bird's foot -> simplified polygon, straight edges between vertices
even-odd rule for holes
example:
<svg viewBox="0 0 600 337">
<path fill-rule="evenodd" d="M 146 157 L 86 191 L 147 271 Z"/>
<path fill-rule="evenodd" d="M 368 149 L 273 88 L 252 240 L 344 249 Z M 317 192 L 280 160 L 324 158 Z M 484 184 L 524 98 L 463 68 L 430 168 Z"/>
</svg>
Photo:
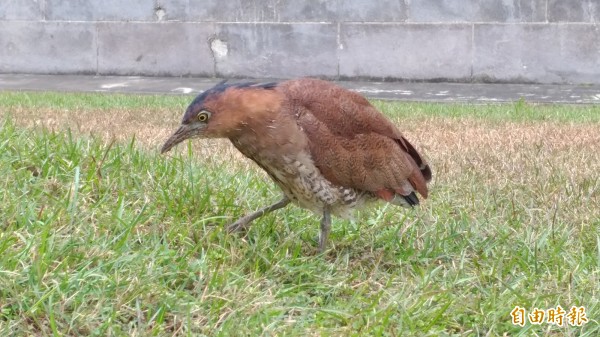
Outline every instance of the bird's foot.
<svg viewBox="0 0 600 337">
<path fill-rule="evenodd" d="M 287 197 L 283 197 L 281 200 L 269 206 L 259 210 L 255 212 L 244 216 L 228 226 L 227 227 L 228 232 L 236 232 L 244 230 L 248 228 L 252 221 L 264 215 L 273 211 L 284 207 L 291 202 L 289 200 Z"/>
<path fill-rule="evenodd" d="M 226 227 L 227 231 L 230 233 L 245 231 L 248 227 L 250 223 L 249 221 L 245 221 L 242 217 L 242 219 L 239 219 Z"/>
</svg>

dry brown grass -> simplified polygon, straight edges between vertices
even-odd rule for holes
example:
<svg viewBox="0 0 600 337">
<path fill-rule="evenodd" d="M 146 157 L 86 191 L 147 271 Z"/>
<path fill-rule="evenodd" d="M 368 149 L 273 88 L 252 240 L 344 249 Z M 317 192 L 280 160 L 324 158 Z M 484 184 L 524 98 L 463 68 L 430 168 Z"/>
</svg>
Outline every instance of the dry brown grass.
<svg viewBox="0 0 600 337">
<path fill-rule="evenodd" d="M 128 142 L 135 136 L 136 143 L 146 149 L 158 151 L 166 139 L 177 129 L 181 116 L 179 111 L 175 112 L 168 110 L 135 110 L 131 109 L 95 110 L 86 109 L 78 110 L 59 110 L 55 109 L 33 110 L 25 111 L 19 109 L 13 112 L 13 117 L 17 125 L 28 127 L 44 128 L 50 130 L 57 131 L 69 129 L 79 134 L 90 134 L 101 138 L 108 142 L 114 139 L 118 142 Z M 197 157 L 215 162 L 243 164 L 245 168 L 250 162 L 242 155 L 226 140 L 205 140 L 193 143 L 194 153 Z M 180 145 L 177 150 L 183 151 L 185 145 Z"/>
<path fill-rule="evenodd" d="M 597 176 L 600 168 L 600 135 L 597 124 L 569 124 L 553 122 L 489 122 L 471 119 L 444 119 L 414 120 L 407 133 L 411 139 L 415 139 L 430 159 L 435 170 L 434 190 L 438 186 L 453 189 L 463 189 L 468 195 L 474 190 L 518 204 L 528 202 L 519 206 L 528 210 L 529 218 L 520 220 L 533 225 L 548 225 L 553 221 L 561 220 L 565 223 L 587 225 L 600 217 L 600 181 Z"/>
<path fill-rule="evenodd" d="M 540 121 L 531 122 L 489 121 L 479 119 L 442 117 L 436 118 L 424 117 L 396 121 L 408 138 L 424 152 L 431 162 L 434 169 L 434 179 L 433 190 L 439 187 L 469 191 L 481 190 L 495 197 L 504 197 L 518 203 L 520 199 L 535 203 L 522 206 L 531 210 L 530 222 L 546 221 L 550 217 L 575 224 L 584 224 L 600 217 L 600 182 L 597 177 L 600 170 L 600 137 L 597 124 L 581 124 Z M 62 130 L 69 128 L 77 133 L 99 136 L 107 141 L 116 140 L 124 143 L 135 136 L 137 143 L 150 150 L 158 150 L 162 144 L 177 127 L 180 119 L 180 113 L 164 109 L 142 110 L 128 109 L 100 110 L 72 110 L 44 109 L 42 110 L 14 111 L 13 115 L 17 124 L 28 127 L 41 127 L 52 130 Z M 257 168 L 244 157 L 226 140 L 203 140 L 193 142 L 194 156 L 212 163 L 226 163 L 230 170 Z M 185 151 L 185 146 L 180 145 L 178 151 Z"/>
</svg>

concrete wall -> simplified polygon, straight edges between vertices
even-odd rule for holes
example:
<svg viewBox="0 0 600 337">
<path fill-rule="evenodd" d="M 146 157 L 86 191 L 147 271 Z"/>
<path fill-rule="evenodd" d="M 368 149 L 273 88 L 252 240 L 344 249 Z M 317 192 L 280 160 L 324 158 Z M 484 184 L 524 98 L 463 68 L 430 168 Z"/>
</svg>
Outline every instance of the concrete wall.
<svg viewBox="0 0 600 337">
<path fill-rule="evenodd" d="M 0 73 L 47 73 L 133 75 L 151 75 L 280 78 L 315 76 L 336 79 L 377 79 L 566 83 L 600 83 L 600 0 L 305 0 L 0 0 Z"/>
</svg>

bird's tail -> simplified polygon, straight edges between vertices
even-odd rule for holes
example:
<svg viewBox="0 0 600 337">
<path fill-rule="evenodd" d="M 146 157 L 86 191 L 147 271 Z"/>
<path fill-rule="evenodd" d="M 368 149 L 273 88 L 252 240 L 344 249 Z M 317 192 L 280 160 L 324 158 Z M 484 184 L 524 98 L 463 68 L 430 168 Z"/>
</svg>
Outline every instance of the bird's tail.
<svg viewBox="0 0 600 337">
<path fill-rule="evenodd" d="M 393 198 L 390 202 L 392 204 L 399 206 L 405 207 L 409 207 L 411 208 L 419 205 L 419 200 L 417 196 L 414 192 L 412 192 L 408 195 L 395 194 Z"/>
<path fill-rule="evenodd" d="M 403 207 L 410 208 L 417 206 L 420 202 L 415 192 L 411 190 L 408 194 L 399 191 L 393 192 L 387 189 L 382 189 L 375 193 L 377 197 L 378 197 L 392 204 Z"/>
<path fill-rule="evenodd" d="M 431 181 L 432 177 L 432 172 L 430 167 L 427 162 L 426 163 L 418 152 L 406 138 L 402 137 L 398 142 L 405 150 L 415 163 L 426 183 L 427 182 Z"/>
</svg>

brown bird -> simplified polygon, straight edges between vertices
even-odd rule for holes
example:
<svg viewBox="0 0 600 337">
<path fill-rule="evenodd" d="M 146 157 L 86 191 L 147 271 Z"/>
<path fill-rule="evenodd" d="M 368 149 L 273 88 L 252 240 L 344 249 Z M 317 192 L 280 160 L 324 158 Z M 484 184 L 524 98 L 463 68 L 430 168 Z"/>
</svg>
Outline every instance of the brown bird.
<svg viewBox="0 0 600 337">
<path fill-rule="evenodd" d="M 234 84 L 220 83 L 196 97 L 186 110 L 180 127 L 163 145 L 160 153 L 165 153 L 177 144 L 188 138 L 228 138 L 239 151 L 260 166 L 283 191 L 284 196 L 278 202 L 241 218 L 228 227 L 231 231 L 247 228 L 250 222 L 263 215 L 286 206 L 291 202 L 322 216 L 319 240 L 319 251 L 325 248 L 331 224 L 331 214 L 346 218 L 350 217 L 353 209 L 379 199 L 401 206 L 412 207 L 420 203 L 415 191 L 426 198 L 428 194 L 427 182 L 433 177 L 430 167 L 417 151 L 400 132 L 395 125 L 360 95 L 326 81 L 305 78 L 277 83 L 258 84 L 254 83 Z"/>
</svg>

